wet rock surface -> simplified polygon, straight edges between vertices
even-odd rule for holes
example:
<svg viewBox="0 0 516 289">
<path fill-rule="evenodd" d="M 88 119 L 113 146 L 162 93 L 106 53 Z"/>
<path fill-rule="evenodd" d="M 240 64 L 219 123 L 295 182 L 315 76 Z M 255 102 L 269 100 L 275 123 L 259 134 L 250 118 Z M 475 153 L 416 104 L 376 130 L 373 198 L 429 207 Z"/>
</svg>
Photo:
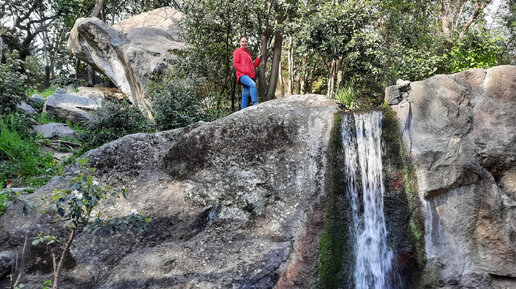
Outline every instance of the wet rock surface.
<svg viewBox="0 0 516 289">
<path fill-rule="evenodd" d="M 322 96 L 304 95 L 272 101 L 248 108 L 211 123 L 198 123 L 185 128 L 151 134 L 134 134 L 107 144 L 86 154 L 100 182 L 118 188 L 124 186 L 129 189 L 129 199 L 106 204 L 104 213 L 114 216 L 124 216 L 131 210 L 143 211 L 154 220 L 143 231 L 122 227 L 114 233 L 109 227 L 103 227 L 94 234 L 80 233 L 74 242 L 62 279 L 62 288 L 272 288 L 282 279 L 281 288 L 308 288 L 307 282 L 316 279 L 301 274 L 315 271 L 316 264 L 302 264 L 303 254 L 307 248 L 317 248 L 319 240 L 308 235 L 323 229 L 320 217 L 312 218 L 314 207 L 320 206 L 324 193 L 324 179 L 326 156 L 334 114 L 338 109 L 335 103 Z M 46 232 L 65 237 L 60 224 L 49 225 L 53 217 L 49 214 L 26 217 L 22 215 L 21 204 L 11 207 L 0 220 L 0 251 L 5 252 L 20 249 L 26 233 L 33 234 Z M 51 265 L 48 258 L 51 248 L 36 246 L 27 257 L 29 272 L 23 282 L 34 285 L 49 277 Z M 65 178 L 56 178 L 30 196 L 35 200 L 47 193 L 66 185 Z M 295 283 L 286 275 L 303 277 Z M 68 173 L 72 173 L 75 168 L 69 166 Z"/>
<path fill-rule="evenodd" d="M 392 107 L 396 111 L 406 149 L 415 168 L 419 192 L 423 201 L 426 217 L 426 251 L 429 265 L 441 272 L 436 284 L 449 288 L 516 288 L 516 199 L 514 193 L 516 154 L 516 66 L 499 66 L 487 70 L 477 69 L 446 76 L 440 75 L 421 81 L 411 83 L 407 100 Z M 510 287 L 501 284 L 511 284 Z"/>
</svg>

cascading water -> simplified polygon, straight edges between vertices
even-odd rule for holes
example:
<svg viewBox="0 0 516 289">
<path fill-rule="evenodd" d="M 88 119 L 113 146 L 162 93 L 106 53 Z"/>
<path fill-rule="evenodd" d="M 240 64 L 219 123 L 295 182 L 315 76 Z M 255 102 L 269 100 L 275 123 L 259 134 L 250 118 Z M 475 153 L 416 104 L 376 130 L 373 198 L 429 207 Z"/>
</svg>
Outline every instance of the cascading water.
<svg viewBox="0 0 516 289">
<path fill-rule="evenodd" d="M 342 138 L 345 156 L 346 187 L 348 196 L 351 202 L 352 216 L 353 223 L 350 227 L 351 238 L 353 245 L 354 270 L 353 275 L 355 289 L 394 289 L 393 278 L 393 252 L 387 245 L 386 239 L 387 235 L 383 201 L 384 189 L 382 173 L 381 126 L 382 115 L 380 111 L 360 114 L 346 114 L 342 122 Z"/>
</svg>

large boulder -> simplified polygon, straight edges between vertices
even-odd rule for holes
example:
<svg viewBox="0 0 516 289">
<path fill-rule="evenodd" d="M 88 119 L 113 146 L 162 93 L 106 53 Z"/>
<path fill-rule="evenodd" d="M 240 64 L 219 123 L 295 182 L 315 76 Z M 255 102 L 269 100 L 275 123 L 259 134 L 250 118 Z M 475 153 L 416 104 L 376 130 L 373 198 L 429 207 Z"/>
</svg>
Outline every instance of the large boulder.
<svg viewBox="0 0 516 289">
<path fill-rule="evenodd" d="M 45 138 L 54 139 L 54 138 L 58 139 L 62 139 L 66 137 L 70 137 L 75 136 L 75 131 L 70 127 L 66 124 L 60 123 L 50 123 L 46 124 L 43 124 L 34 126 L 33 129 L 35 132 L 40 134 Z"/>
<path fill-rule="evenodd" d="M 273 288 L 309 288 L 315 285 L 317 262 L 307 262 L 311 258 L 316 259 L 319 240 L 318 236 L 324 228 L 324 212 L 312 213 L 324 200 L 326 155 L 335 113 L 338 109 L 336 103 L 323 96 L 305 95 L 275 100 L 251 107 L 210 123 L 201 122 L 185 128 L 151 134 L 130 135 L 86 153 L 100 183 L 118 189 L 125 185 L 129 191 L 129 198 L 103 206 L 104 215 L 125 216 L 131 210 L 143 211 L 154 219 L 144 231 L 136 231 L 121 226 L 115 233 L 107 226 L 93 234 L 79 233 L 71 248 L 71 253 L 65 265 L 61 288 Z M 41 232 L 64 236 L 62 226 L 51 222 L 53 216 L 49 214 L 26 217 L 22 215 L 22 204 L 11 207 L 0 220 L 0 251 L 9 252 L 22 247 L 26 232 L 31 239 Z M 26 260 L 27 273 L 23 282 L 31 288 L 38 287 L 42 280 L 49 279 L 51 268 L 50 249 L 40 245 L 31 248 Z M 40 200 L 41 196 L 67 185 L 66 179 L 57 177 L 31 195 L 31 200 Z M 66 173 L 73 174 L 75 167 L 69 167 Z"/>
<path fill-rule="evenodd" d="M 91 113 L 93 111 L 101 108 L 103 101 L 102 95 L 98 94 L 78 94 L 71 92 L 66 92 L 64 89 L 58 88 L 53 94 L 48 97 L 44 105 L 43 111 L 53 116 L 54 117 L 64 121 L 69 120 L 75 123 L 84 123 L 90 121 L 93 117 Z"/>
<path fill-rule="evenodd" d="M 183 48 L 184 44 L 181 40 L 181 30 L 177 22 L 183 17 L 181 13 L 170 7 L 164 7 L 124 20 L 110 27 L 98 18 L 78 18 L 72 30 L 68 42 L 69 49 L 78 58 L 88 63 L 111 79 L 116 86 L 128 97 L 130 101 L 144 113 L 147 117 L 152 118 L 152 105 L 147 96 L 147 85 L 151 79 L 152 73 L 163 73 L 169 65 L 173 64 L 176 58 L 171 52 Z"/>
<path fill-rule="evenodd" d="M 414 166 L 420 195 L 426 212 L 426 254 L 433 272 L 440 271 L 436 284 L 450 288 L 516 288 L 516 185 L 516 75 L 516 66 L 499 66 L 487 70 L 477 69 L 450 75 L 438 75 L 426 80 L 411 83 L 408 98 L 392 108 L 396 110 L 406 149 Z"/>
</svg>

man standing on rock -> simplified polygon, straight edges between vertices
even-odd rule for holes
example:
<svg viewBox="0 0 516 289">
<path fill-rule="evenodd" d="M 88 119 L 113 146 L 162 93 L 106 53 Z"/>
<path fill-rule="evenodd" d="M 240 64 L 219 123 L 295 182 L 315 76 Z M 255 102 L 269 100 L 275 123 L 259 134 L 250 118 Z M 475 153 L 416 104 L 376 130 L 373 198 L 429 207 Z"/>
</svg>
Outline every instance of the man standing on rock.
<svg viewBox="0 0 516 289">
<path fill-rule="evenodd" d="M 236 49 L 233 54 L 233 65 L 236 70 L 236 75 L 238 84 L 243 85 L 241 104 L 242 110 L 248 106 L 248 100 L 249 94 L 251 97 L 252 105 L 258 104 L 256 85 L 254 80 L 255 78 L 255 68 L 259 66 L 261 55 L 253 62 L 251 54 L 247 49 L 248 45 L 248 40 L 246 36 L 241 36 L 239 43 L 241 47 Z"/>
</svg>

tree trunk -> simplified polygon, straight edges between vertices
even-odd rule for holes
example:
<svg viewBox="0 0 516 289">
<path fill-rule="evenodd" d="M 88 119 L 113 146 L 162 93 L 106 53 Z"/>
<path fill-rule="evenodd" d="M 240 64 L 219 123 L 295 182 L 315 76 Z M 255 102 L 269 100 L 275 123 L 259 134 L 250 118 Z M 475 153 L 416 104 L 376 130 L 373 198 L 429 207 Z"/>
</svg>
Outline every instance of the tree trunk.
<svg viewBox="0 0 516 289">
<path fill-rule="evenodd" d="M 294 45 L 292 36 L 290 36 L 289 39 L 290 44 L 288 56 L 288 95 L 292 95 L 294 91 L 294 78 L 295 74 L 294 51 Z"/>
<path fill-rule="evenodd" d="M 267 53 L 267 46 L 270 36 L 270 29 L 266 28 L 262 35 L 261 34 L 260 52 L 262 56 L 261 61 L 258 67 L 257 80 L 257 92 L 260 99 L 265 99 L 266 91 L 266 72 L 268 56 Z"/>
<path fill-rule="evenodd" d="M 49 88 L 50 86 L 50 67 L 49 65 L 45 65 L 44 69 L 45 71 L 44 84 L 44 88 Z"/>
<path fill-rule="evenodd" d="M 274 45 L 272 65 L 268 88 L 264 101 L 270 100 L 274 97 L 277 84 L 279 68 L 281 59 L 282 46 L 283 42 L 283 37 L 279 31 L 275 32 L 274 41 L 275 41 Z M 283 18 L 280 16 L 278 19 L 277 24 L 281 25 L 283 22 Z"/>
<path fill-rule="evenodd" d="M 232 77 L 232 81 L 231 96 L 231 111 L 234 112 L 235 110 L 235 101 L 236 83 L 236 77 L 234 74 Z"/>
<path fill-rule="evenodd" d="M 76 227 L 74 227 L 70 233 L 69 239 L 68 240 L 62 253 L 58 264 L 54 271 L 54 277 L 52 289 L 57 289 L 58 287 L 59 274 L 63 264 L 66 252 L 68 251 L 75 236 L 76 231 Z"/>
<path fill-rule="evenodd" d="M 334 91 L 335 77 L 335 73 L 337 61 L 333 59 L 330 65 L 329 73 L 327 83 L 327 96 L 331 98 L 333 95 Z"/>
<path fill-rule="evenodd" d="M 336 88 L 338 89 L 342 87 L 343 85 L 342 80 L 343 82 L 343 74 L 342 63 L 344 58 L 342 57 L 344 56 L 340 56 L 338 60 L 336 68 L 337 74 L 337 83 Z"/>
<path fill-rule="evenodd" d="M 100 14 L 101 10 L 103 10 L 104 4 L 104 0 L 96 0 L 96 3 L 94 8 L 90 16 L 92 17 L 96 17 L 98 18 Z"/>
<path fill-rule="evenodd" d="M 1 63 L 3 56 L 2 51 L 3 41 L 1 37 L 1 34 L 0 36 L 0 63 Z"/>
<path fill-rule="evenodd" d="M 284 79 L 282 75 L 281 67 L 281 63 L 280 62 L 279 68 L 279 72 L 278 72 L 280 84 L 280 97 L 283 98 L 285 97 L 285 90 Z"/>
<path fill-rule="evenodd" d="M 96 82 L 95 77 L 95 73 L 94 69 L 90 66 L 88 68 L 88 85 L 91 86 L 95 86 Z"/>
<path fill-rule="evenodd" d="M 78 58 L 76 58 L 75 69 L 76 73 L 75 71 L 75 79 L 79 79 L 80 69 L 80 59 Z"/>
</svg>

